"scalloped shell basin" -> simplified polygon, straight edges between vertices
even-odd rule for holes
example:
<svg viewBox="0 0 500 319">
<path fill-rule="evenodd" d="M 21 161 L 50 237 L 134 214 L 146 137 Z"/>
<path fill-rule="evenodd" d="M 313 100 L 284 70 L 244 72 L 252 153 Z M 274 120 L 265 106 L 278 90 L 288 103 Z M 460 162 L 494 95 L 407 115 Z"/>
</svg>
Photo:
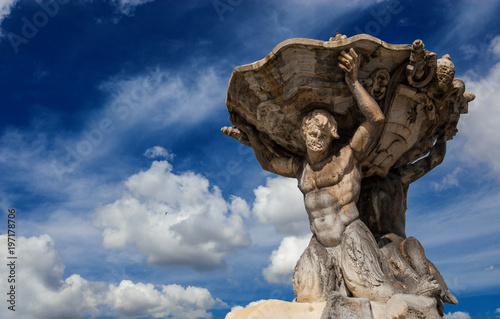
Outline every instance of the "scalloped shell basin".
<svg viewBox="0 0 500 319">
<path fill-rule="evenodd" d="M 348 38 L 325 41 L 298 38 L 286 40 L 278 45 L 263 59 L 250 64 L 236 67 L 231 76 L 229 84 L 226 103 L 231 119 L 234 115 L 238 116 L 261 132 L 266 134 L 277 143 L 293 154 L 300 156 L 305 155 L 305 146 L 300 135 L 300 126 L 302 117 L 313 109 L 318 108 L 326 109 L 333 114 L 337 121 L 340 134 L 344 139 L 350 137 L 363 119 L 355 103 L 351 93 L 345 81 L 345 73 L 338 65 L 338 57 L 341 51 L 347 51 L 352 47 L 360 57 L 361 65 L 358 78 L 365 88 L 372 84 L 371 76 L 377 69 L 385 69 L 392 75 L 403 63 L 407 62 L 411 53 L 412 46 L 408 44 L 400 45 L 391 45 L 369 35 L 362 34 Z"/>
</svg>

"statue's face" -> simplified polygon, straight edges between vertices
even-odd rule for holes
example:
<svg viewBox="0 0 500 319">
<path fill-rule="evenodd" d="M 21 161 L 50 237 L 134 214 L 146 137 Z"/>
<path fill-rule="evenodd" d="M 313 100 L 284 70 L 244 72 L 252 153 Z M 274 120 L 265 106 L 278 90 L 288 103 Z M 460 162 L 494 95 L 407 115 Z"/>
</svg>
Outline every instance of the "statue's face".
<svg viewBox="0 0 500 319">
<path fill-rule="evenodd" d="M 313 124 L 308 125 L 304 131 L 304 137 L 307 149 L 316 152 L 322 152 L 328 149 L 332 139 L 331 133 L 324 127 Z"/>
</svg>

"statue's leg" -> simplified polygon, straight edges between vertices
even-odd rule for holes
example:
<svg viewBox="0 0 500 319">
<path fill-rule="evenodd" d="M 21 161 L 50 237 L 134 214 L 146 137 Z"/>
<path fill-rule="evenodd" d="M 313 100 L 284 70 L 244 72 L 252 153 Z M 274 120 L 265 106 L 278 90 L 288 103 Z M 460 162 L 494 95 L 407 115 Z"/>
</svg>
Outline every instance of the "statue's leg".
<svg viewBox="0 0 500 319">
<path fill-rule="evenodd" d="M 315 236 L 313 235 L 309 244 L 297 263 L 294 271 L 293 280 L 293 287 L 297 302 L 322 302 L 326 301 L 331 291 L 338 291 L 345 294 L 346 289 L 342 289 L 341 284 L 343 283 L 342 274 L 335 257 L 335 249 L 328 249 L 318 242 Z"/>
<path fill-rule="evenodd" d="M 382 268 L 379 248 L 372 234 L 365 224 L 361 220 L 356 220 L 346 227 L 343 239 L 341 245 L 341 266 L 345 281 L 348 288 L 355 297 L 363 298 L 367 298 L 372 301 L 385 302 L 395 294 L 400 293 L 405 293 L 404 287 L 398 282 L 394 278 L 390 272 L 384 272 Z"/>
</svg>

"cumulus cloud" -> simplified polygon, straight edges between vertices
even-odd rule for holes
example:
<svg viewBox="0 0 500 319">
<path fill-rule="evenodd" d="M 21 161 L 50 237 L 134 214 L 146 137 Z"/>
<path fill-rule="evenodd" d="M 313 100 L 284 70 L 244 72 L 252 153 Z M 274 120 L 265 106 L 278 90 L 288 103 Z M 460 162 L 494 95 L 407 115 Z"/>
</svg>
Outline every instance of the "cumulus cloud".
<svg viewBox="0 0 500 319">
<path fill-rule="evenodd" d="M 248 205 L 246 201 L 243 199 L 239 197 L 233 195 L 229 198 L 231 199 L 230 207 L 229 207 L 232 212 L 236 214 L 240 215 L 246 218 L 250 217 L 250 210 Z"/>
<path fill-rule="evenodd" d="M 125 318 L 133 318 L 151 316 L 155 318 L 171 316 L 178 318 L 212 318 L 211 314 L 206 311 L 216 306 L 228 306 L 218 299 L 214 299 L 207 289 L 189 286 L 185 288 L 175 284 L 155 286 L 149 283 L 134 283 L 129 280 L 123 280 L 118 285 L 89 281 L 75 273 L 62 281 L 64 267 L 55 248 L 55 243 L 49 235 L 42 235 L 38 237 L 16 237 L 18 259 L 19 265 L 16 269 L 15 282 L 16 297 L 17 301 L 15 311 L 4 312 L 6 319 L 12 318 L 21 319 L 28 318 L 53 319 L 62 318 L 66 319 L 115 314 Z M 8 267 L 0 267 L 0 274 L 2 278 L 8 278 L 9 272 Z M 7 247 L 7 235 L 0 235 L 0 246 Z M 5 285 L 0 285 L 0 293 L 5 296 L 10 288 Z"/>
<path fill-rule="evenodd" d="M 259 222 L 266 225 L 274 226 L 278 233 L 285 235 L 304 235 L 310 233 L 308 219 L 303 200 L 303 196 L 297 186 L 297 180 L 288 178 L 278 177 L 276 178 L 268 178 L 265 186 L 260 186 L 254 190 L 255 200 L 252 211 L 257 217 Z"/>
<path fill-rule="evenodd" d="M 283 239 L 278 249 L 273 251 L 270 258 L 270 265 L 263 270 L 263 274 L 267 281 L 271 283 L 285 283 L 290 284 L 293 271 L 298 260 L 307 247 L 311 237 L 310 234 L 302 237 L 296 237 L 290 236 Z"/>
<path fill-rule="evenodd" d="M 99 207 L 96 211 L 95 225 L 102 230 L 104 248 L 125 248 L 127 244 L 134 244 L 140 252 L 146 256 L 149 263 L 162 266 L 175 265 L 189 266 L 198 270 L 205 270 L 223 266 L 223 257 L 239 248 L 249 245 L 250 240 L 243 224 L 242 215 L 247 214 L 242 199 L 233 196 L 230 203 L 226 201 L 217 187 L 209 188 L 208 179 L 190 172 L 185 172 L 178 175 L 172 172 L 172 166 L 166 161 L 154 161 L 149 169 L 131 176 L 125 183 L 126 190 L 121 199 L 111 204 Z"/>
<path fill-rule="evenodd" d="M 467 313 L 462 312 L 458 311 L 453 313 L 449 312 L 448 314 L 445 314 L 443 318 L 446 319 L 471 319 L 470 315 Z"/>
<path fill-rule="evenodd" d="M 190 286 L 186 288 L 175 284 L 169 285 L 161 285 L 161 290 L 156 289 L 154 285 L 139 283 L 135 284 L 129 280 L 124 280 L 118 285 L 110 285 L 106 297 L 106 301 L 110 309 L 122 316 L 129 318 L 136 318 L 148 315 L 157 318 L 171 316 L 181 319 L 202 318 L 210 318 L 213 316 L 205 311 L 211 308 L 217 303 L 224 304 L 219 300 L 214 300 L 207 289 Z"/>
</svg>

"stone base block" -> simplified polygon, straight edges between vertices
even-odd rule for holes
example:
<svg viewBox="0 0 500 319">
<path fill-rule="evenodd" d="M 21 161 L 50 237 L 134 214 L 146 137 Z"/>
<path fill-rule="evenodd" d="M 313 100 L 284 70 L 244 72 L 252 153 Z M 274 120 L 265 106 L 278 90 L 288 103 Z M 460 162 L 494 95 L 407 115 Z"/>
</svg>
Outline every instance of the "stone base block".
<svg viewBox="0 0 500 319">
<path fill-rule="evenodd" d="M 328 298 L 327 304 L 321 317 L 321 319 L 373 319 L 373 317 L 370 302 L 367 298 L 349 298 L 342 295 L 340 293 L 334 292 Z"/>
<path fill-rule="evenodd" d="M 437 304 L 436 299 L 422 296 L 398 294 L 391 297 L 385 306 L 385 313 L 378 317 L 380 319 L 391 319 L 395 318 L 416 319 L 442 319 L 437 310 Z"/>
<path fill-rule="evenodd" d="M 225 319 L 402 319 L 442 319 L 437 310 L 436 299 L 421 296 L 400 294 L 394 295 L 386 304 L 371 302 L 364 298 L 348 298 L 334 292 L 329 298 L 328 302 L 318 303 L 306 303 L 288 302 L 277 300 L 270 300 L 251 307 L 228 313 Z"/>
<path fill-rule="evenodd" d="M 325 302 L 321 303 L 304 303 L 288 302 L 277 300 L 270 300 L 251 307 L 231 312 L 227 314 L 226 319 L 320 319 L 326 304 Z"/>
</svg>

